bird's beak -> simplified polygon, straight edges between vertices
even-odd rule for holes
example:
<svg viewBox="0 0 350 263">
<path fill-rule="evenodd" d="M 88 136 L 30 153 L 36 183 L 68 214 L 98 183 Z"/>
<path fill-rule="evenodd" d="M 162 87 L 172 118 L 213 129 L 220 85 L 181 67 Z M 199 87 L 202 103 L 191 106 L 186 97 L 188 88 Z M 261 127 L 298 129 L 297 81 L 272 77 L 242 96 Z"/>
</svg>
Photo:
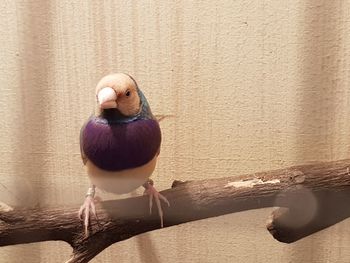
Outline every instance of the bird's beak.
<svg viewBox="0 0 350 263">
<path fill-rule="evenodd" d="M 117 95 L 114 89 L 110 87 L 105 87 L 98 92 L 97 96 L 98 102 L 102 110 L 103 109 L 117 108 L 117 104 L 116 99 L 117 99 Z"/>
</svg>

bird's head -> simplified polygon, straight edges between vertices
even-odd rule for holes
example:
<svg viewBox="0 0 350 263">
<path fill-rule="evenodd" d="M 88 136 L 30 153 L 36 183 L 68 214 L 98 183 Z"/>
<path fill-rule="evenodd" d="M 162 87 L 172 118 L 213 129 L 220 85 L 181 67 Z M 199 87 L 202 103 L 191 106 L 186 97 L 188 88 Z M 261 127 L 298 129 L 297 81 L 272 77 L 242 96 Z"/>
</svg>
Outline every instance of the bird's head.
<svg viewBox="0 0 350 263">
<path fill-rule="evenodd" d="M 96 89 L 96 96 L 98 105 L 98 109 L 101 114 L 104 110 L 115 109 L 125 116 L 132 116 L 136 114 L 140 111 L 141 101 L 136 82 L 132 79 L 129 75 L 121 73 L 111 74 L 104 77 L 98 82 Z"/>
</svg>

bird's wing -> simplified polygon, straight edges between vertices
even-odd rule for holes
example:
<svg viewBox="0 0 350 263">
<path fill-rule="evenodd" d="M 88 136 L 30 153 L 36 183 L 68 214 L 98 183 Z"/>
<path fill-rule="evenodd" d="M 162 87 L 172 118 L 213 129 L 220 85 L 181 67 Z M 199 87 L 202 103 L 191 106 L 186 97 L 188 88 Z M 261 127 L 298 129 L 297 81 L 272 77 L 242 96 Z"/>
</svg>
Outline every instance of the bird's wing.
<svg viewBox="0 0 350 263">
<path fill-rule="evenodd" d="M 88 160 L 83 150 L 83 132 L 87 124 L 90 119 L 90 117 L 83 125 L 80 131 L 80 147 L 81 157 L 84 165 L 86 165 L 86 164 Z"/>
</svg>

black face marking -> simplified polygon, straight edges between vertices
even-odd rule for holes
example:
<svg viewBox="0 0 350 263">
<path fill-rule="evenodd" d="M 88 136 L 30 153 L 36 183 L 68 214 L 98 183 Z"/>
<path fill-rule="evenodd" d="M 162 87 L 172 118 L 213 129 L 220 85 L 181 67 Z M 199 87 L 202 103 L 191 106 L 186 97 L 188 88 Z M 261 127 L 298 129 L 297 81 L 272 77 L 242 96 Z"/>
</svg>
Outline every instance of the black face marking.
<svg viewBox="0 0 350 263">
<path fill-rule="evenodd" d="M 107 121 L 113 123 L 113 120 L 117 120 L 125 118 L 127 116 L 123 115 L 118 109 L 111 108 L 113 109 L 104 109 L 100 116 L 101 117 L 105 119 L 107 119 Z"/>
</svg>

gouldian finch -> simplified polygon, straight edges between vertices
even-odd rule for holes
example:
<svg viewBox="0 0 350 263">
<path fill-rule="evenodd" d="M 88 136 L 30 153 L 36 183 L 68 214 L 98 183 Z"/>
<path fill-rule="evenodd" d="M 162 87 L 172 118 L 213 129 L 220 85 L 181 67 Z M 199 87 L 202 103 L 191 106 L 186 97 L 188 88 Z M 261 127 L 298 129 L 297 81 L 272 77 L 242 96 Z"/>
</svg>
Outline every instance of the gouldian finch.
<svg viewBox="0 0 350 263">
<path fill-rule="evenodd" d="M 92 186 L 88 190 L 85 201 L 79 211 L 79 217 L 84 220 L 85 232 L 87 233 L 91 213 L 97 219 L 94 200 L 96 187 L 111 193 L 122 194 L 129 193 L 142 185 L 145 189 L 145 194 L 149 195 L 149 205 L 151 213 L 153 201 L 155 199 L 162 227 L 163 225 L 163 214 L 161 206 L 161 200 L 169 205 L 168 200 L 155 189 L 150 178 L 156 166 L 161 144 L 161 130 L 158 122 L 152 113 L 146 98 L 132 77 L 123 73 L 106 75 L 97 83 L 96 93 L 97 106 L 95 112 L 82 127 L 80 134 L 80 140 L 81 156 Z"/>
</svg>

